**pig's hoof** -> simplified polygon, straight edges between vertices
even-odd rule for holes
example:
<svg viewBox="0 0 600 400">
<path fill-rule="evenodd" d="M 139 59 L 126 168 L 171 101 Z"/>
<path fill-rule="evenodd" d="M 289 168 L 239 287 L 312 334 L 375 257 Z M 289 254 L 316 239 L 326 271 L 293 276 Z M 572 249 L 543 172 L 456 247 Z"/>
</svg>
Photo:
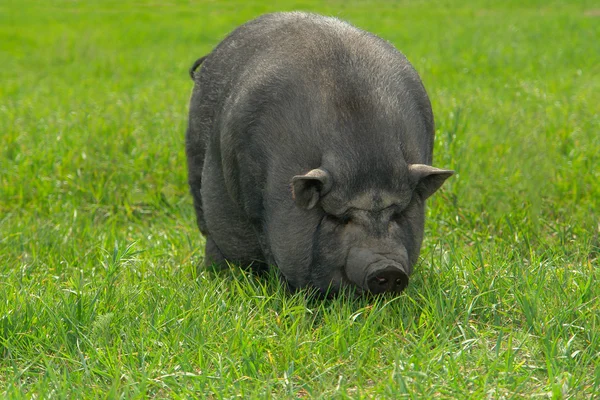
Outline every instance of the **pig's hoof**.
<svg viewBox="0 0 600 400">
<path fill-rule="evenodd" d="M 206 242 L 204 260 L 203 264 L 205 268 L 209 268 L 217 270 L 224 269 L 228 267 L 225 257 L 224 257 L 214 241 L 210 237 L 206 237 Z"/>
</svg>

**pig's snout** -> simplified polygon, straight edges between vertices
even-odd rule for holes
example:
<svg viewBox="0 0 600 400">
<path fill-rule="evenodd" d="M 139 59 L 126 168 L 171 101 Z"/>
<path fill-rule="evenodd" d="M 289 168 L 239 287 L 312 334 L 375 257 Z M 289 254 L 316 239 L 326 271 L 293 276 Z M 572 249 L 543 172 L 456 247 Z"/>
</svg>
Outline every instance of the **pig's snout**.
<svg viewBox="0 0 600 400">
<path fill-rule="evenodd" d="M 350 252 L 347 260 L 346 271 L 348 278 L 355 284 L 365 290 L 375 294 L 385 293 L 383 292 L 397 293 L 401 292 L 408 284 L 409 280 L 408 274 L 401 261 L 402 256 L 399 252 L 392 260 L 389 253 L 385 255 L 365 248 L 353 248 Z"/>
<path fill-rule="evenodd" d="M 377 294 L 387 292 L 400 293 L 408 284 L 408 276 L 400 267 L 393 265 L 383 265 L 382 267 L 376 268 L 367 275 L 366 281 L 368 290 L 373 294 Z"/>
</svg>

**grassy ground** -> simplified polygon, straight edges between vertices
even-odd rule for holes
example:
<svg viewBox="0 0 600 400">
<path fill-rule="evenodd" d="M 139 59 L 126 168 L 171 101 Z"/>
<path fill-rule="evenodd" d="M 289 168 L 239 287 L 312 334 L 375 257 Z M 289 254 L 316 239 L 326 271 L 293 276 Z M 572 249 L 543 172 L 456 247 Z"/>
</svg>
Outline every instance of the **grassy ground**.
<svg viewBox="0 0 600 400">
<path fill-rule="evenodd" d="M 99 2 L 3 0 L 0 7 L 0 398 L 174 397 L 243 398 L 589 398 L 600 396 L 600 225 L 600 10 L 593 1 L 335 1 L 319 6 L 307 1 L 254 2 L 104 1 Z M 312 10 L 338 16 L 389 39 L 406 53 L 422 76 L 433 103 L 437 126 L 435 165 L 459 172 L 429 203 L 427 229 L 422 258 L 408 290 L 396 299 L 309 301 L 304 294 L 288 295 L 275 276 L 261 279 L 236 270 L 196 275 L 195 266 L 202 258 L 203 241 L 196 228 L 186 180 L 183 140 L 191 84 L 186 69 L 237 25 L 263 12 L 292 9 Z"/>
</svg>

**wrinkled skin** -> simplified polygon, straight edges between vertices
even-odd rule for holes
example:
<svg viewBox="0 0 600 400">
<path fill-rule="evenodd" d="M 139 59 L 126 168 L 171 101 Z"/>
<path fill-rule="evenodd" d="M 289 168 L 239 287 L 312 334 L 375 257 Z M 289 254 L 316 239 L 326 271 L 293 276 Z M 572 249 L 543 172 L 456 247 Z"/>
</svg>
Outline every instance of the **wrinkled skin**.
<svg viewBox="0 0 600 400">
<path fill-rule="evenodd" d="M 236 29 L 207 56 L 198 60 L 190 71 L 195 84 L 191 99 L 186 145 L 189 181 L 200 230 L 206 238 L 205 264 L 225 265 L 227 261 L 260 268 L 275 265 L 293 288 L 314 287 L 325 293 L 334 293 L 347 286 L 359 292 L 400 292 L 406 285 L 419 254 L 423 237 L 425 200 L 434 193 L 453 172 L 431 167 L 434 135 L 433 117 L 429 100 L 417 74 L 404 56 L 384 40 L 338 20 L 305 13 L 278 13 L 265 15 Z"/>
</svg>

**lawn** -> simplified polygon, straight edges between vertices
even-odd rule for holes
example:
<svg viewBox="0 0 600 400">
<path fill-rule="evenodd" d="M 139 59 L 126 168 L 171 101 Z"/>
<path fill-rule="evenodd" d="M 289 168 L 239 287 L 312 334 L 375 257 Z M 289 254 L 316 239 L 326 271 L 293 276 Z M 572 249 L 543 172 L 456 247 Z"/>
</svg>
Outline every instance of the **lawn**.
<svg viewBox="0 0 600 400">
<path fill-rule="evenodd" d="M 0 397 L 5 398 L 449 398 L 523 398 L 584 399 L 600 397 L 600 9 L 596 1 L 486 1 L 482 0 L 278 2 L 2 0 L 0 6 Z M 402 50 L 420 73 L 432 101 L 437 126 L 434 165 L 458 172 L 428 203 L 426 233 L 420 261 L 408 289 L 398 297 L 315 300 L 303 293 L 289 294 L 274 273 L 262 278 L 236 269 L 221 272 L 195 271 L 203 256 L 203 239 L 198 232 L 187 185 L 184 138 L 191 81 L 186 70 L 239 24 L 267 11 L 305 9 L 339 17 L 389 40 Z"/>
</svg>

